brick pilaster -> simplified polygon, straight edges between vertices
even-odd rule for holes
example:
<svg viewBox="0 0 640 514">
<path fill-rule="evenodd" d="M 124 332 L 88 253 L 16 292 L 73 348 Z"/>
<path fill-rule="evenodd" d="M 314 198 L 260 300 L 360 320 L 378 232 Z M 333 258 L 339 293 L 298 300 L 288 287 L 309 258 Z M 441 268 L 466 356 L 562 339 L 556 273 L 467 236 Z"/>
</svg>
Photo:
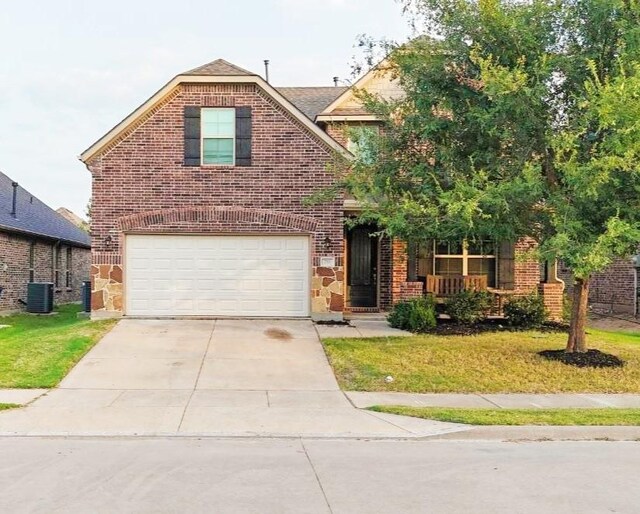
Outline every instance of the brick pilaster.
<svg viewBox="0 0 640 514">
<path fill-rule="evenodd" d="M 391 289 L 392 295 L 392 303 L 394 304 L 402 300 L 402 292 L 403 284 L 407 284 L 407 268 L 408 264 L 407 253 L 407 246 L 405 242 L 397 239 L 392 240 L 392 285 Z"/>
<path fill-rule="evenodd" d="M 562 321 L 563 301 L 563 296 L 564 284 L 560 283 L 540 283 L 538 286 L 538 293 L 542 296 L 545 307 L 547 310 L 549 315 L 549 319 L 553 321 Z"/>
</svg>

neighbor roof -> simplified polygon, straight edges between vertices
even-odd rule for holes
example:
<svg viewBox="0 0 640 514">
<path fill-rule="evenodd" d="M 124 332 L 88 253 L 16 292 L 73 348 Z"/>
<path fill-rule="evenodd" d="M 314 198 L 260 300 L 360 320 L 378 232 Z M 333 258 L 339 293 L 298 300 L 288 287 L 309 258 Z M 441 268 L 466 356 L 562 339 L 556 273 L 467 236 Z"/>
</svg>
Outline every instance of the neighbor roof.
<svg viewBox="0 0 640 514">
<path fill-rule="evenodd" d="M 307 116 L 310 120 L 315 120 L 316 116 L 323 111 L 340 96 L 350 88 L 348 87 L 280 87 L 276 89 Z"/>
<path fill-rule="evenodd" d="M 90 247 L 91 241 L 89 234 L 76 226 L 20 186 L 17 187 L 16 217 L 11 214 L 13 198 L 13 180 L 0 171 L 0 231 L 8 231 L 63 241 L 77 246 Z"/>
</svg>

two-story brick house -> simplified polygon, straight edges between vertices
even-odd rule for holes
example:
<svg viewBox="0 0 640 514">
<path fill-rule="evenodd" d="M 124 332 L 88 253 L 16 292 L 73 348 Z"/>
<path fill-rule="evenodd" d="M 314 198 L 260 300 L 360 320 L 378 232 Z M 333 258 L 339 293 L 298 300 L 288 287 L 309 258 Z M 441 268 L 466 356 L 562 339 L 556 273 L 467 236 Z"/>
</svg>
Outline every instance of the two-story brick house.
<svg viewBox="0 0 640 514">
<path fill-rule="evenodd" d="M 541 284 L 539 263 L 517 258 L 532 242 L 445 245 L 430 241 L 414 245 L 408 256 L 405 243 L 372 236 L 377 228 L 366 226 L 345 229 L 345 219 L 357 213 L 357 203 L 341 195 L 322 204 L 305 202 L 310 195 L 334 184 L 333 163 L 352 158 L 348 128 L 377 125 L 376 118 L 365 111 L 350 88 L 275 88 L 260 77 L 221 59 L 177 76 L 80 156 L 93 176 L 92 213 L 93 260 L 92 273 L 92 306 L 95 316 L 170 316 L 313 317 L 317 319 L 340 319 L 345 311 L 382 311 L 401 298 L 429 291 L 440 295 L 443 284 L 474 285 L 519 293 L 541 290 L 550 308 L 558 310 L 563 286 L 550 271 Z M 391 95 L 400 93 L 383 73 L 373 70 L 355 85 Z"/>
</svg>

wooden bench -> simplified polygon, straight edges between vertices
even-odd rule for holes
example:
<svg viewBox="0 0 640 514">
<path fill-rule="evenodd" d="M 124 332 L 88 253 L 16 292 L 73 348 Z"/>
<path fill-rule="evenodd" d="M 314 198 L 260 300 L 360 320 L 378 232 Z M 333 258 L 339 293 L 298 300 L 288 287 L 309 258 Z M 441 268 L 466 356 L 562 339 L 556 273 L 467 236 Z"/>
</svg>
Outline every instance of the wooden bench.
<svg viewBox="0 0 640 514">
<path fill-rule="evenodd" d="M 426 280 L 426 292 L 434 295 L 437 299 L 440 298 L 446 299 L 459 293 L 464 290 L 471 290 L 482 291 L 487 290 L 487 276 L 483 275 L 470 275 L 466 276 L 458 275 L 427 275 Z"/>
</svg>

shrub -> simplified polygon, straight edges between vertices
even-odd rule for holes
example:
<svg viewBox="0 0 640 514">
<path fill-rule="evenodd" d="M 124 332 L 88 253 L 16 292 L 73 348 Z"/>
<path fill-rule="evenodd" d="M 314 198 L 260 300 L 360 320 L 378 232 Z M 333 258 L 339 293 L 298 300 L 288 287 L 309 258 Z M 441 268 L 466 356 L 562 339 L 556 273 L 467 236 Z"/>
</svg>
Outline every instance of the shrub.
<svg viewBox="0 0 640 514">
<path fill-rule="evenodd" d="M 548 315 L 544 305 L 543 298 L 539 295 L 534 293 L 526 296 L 516 297 L 511 297 L 504 307 L 504 313 L 509 324 L 513 326 L 526 327 L 534 327 L 542 325 L 547 319 Z"/>
<path fill-rule="evenodd" d="M 436 326 L 436 317 L 434 301 L 431 297 L 421 297 L 397 303 L 393 308 L 387 319 L 389 323 L 392 327 L 413 332 L 426 332 L 432 329 Z"/>
<path fill-rule="evenodd" d="M 493 298 L 487 291 L 463 290 L 450 298 L 446 304 L 446 312 L 453 320 L 463 324 L 471 324 L 479 322 L 485 318 L 492 305 Z"/>
</svg>

